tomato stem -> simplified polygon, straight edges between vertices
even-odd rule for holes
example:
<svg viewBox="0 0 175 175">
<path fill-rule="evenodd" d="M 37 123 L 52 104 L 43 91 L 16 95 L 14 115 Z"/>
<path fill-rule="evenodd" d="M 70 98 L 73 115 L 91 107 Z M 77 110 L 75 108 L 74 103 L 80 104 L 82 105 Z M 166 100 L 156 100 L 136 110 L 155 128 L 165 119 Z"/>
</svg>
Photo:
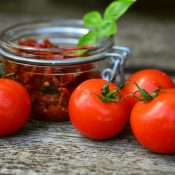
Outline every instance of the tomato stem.
<svg viewBox="0 0 175 175">
<path fill-rule="evenodd" d="M 109 86 L 111 82 L 110 80 L 109 82 L 104 85 L 101 89 L 101 92 L 103 96 L 104 96 L 110 92 L 109 87 Z"/>
<path fill-rule="evenodd" d="M 103 96 L 101 96 L 97 94 L 95 94 L 101 101 L 105 103 L 106 102 L 111 102 L 109 101 L 116 102 L 120 101 L 121 98 L 120 91 L 124 86 L 125 85 L 121 85 L 116 89 L 112 91 L 109 90 L 109 86 L 111 82 L 110 80 L 109 82 L 104 85 L 101 89 L 101 95 Z M 117 94 L 119 94 L 119 97 L 116 97 Z"/>
<path fill-rule="evenodd" d="M 148 93 L 145 89 L 141 88 L 135 81 L 135 84 L 138 89 L 138 91 L 137 91 L 133 94 L 132 94 L 135 99 L 139 101 L 147 102 L 153 100 L 159 93 L 161 89 L 160 85 L 152 94 Z M 136 94 L 138 92 L 141 94 L 142 98 L 137 97 Z"/>
</svg>

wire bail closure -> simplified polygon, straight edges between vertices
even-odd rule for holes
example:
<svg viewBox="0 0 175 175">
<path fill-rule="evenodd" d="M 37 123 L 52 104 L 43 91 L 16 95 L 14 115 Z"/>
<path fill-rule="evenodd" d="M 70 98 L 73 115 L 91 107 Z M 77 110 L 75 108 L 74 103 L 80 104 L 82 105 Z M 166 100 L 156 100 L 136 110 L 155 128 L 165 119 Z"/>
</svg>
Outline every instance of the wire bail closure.
<svg viewBox="0 0 175 175">
<path fill-rule="evenodd" d="M 131 50 L 129 48 L 121 46 L 114 45 L 112 48 L 114 52 L 106 53 L 107 58 L 108 57 L 111 57 L 111 62 L 110 66 L 102 71 L 102 78 L 108 81 L 112 81 L 118 84 L 118 85 L 124 83 L 125 80 L 124 69 L 126 61 L 131 57 Z"/>
</svg>

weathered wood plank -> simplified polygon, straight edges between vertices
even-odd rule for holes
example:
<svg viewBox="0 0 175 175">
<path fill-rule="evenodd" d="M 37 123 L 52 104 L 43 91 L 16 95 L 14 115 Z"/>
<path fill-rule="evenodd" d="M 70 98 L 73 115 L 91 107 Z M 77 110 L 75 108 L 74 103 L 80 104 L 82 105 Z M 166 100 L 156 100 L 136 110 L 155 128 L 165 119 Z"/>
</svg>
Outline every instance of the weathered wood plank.
<svg viewBox="0 0 175 175">
<path fill-rule="evenodd" d="M 34 174 L 57 174 L 55 173 L 64 174 L 163 174 L 175 174 L 175 156 L 159 155 L 151 153 L 143 148 L 136 142 L 128 128 L 117 137 L 111 140 L 103 141 L 94 141 L 83 137 L 74 129 L 70 123 L 63 123 L 61 124 L 30 121 L 24 129 L 13 136 L 0 139 L 0 174 Z"/>
</svg>

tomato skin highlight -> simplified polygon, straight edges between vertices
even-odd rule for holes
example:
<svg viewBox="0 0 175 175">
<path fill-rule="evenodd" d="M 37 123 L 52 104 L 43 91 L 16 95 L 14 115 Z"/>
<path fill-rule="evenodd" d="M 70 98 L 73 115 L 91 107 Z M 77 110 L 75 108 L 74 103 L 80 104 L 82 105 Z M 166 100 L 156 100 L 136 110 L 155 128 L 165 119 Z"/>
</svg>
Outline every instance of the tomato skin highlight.
<svg viewBox="0 0 175 175">
<path fill-rule="evenodd" d="M 27 121 L 29 117 L 31 109 L 31 105 L 30 98 L 27 92 L 24 87 L 20 84 L 14 81 L 9 79 L 1 78 L 0 81 L 0 136 L 4 136 L 9 135 L 15 132 L 23 127 Z"/>
<path fill-rule="evenodd" d="M 152 151 L 158 153 L 166 154 L 175 153 L 175 90 L 174 88 L 172 89 L 166 89 L 162 90 L 158 96 L 154 99 L 152 101 L 143 103 L 144 102 L 137 102 L 135 106 L 133 108 L 131 114 L 130 122 L 132 131 L 133 131 L 135 137 L 143 146 Z"/>
<path fill-rule="evenodd" d="M 86 136 L 90 138 L 99 140 L 111 138 L 117 134 L 124 128 L 127 123 L 129 119 L 129 111 L 125 102 L 125 101 L 121 100 L 120 102 L 110 102 L 104 103 L 100 100 L 99 100 L 95 94 L 101 95 L 101 89 L 107 82 L 107 81 L 100 79 L 91 79 L 82 83 L 75 89 L 70 98 L 68 109 L 69 109 L 69 113 L 70 119 L 72 123 L 79 132 Z M 118 87 L 117 86 L 111 83 L 109 87 L 110 91 L 115 89 Z"/>
<path fill-rule="evenodd" d="M 125 94 L 127 97 L 126 99 L 130 105 L 131 110 L 132 108 L 137 102 L 137 100 L 132 96 L 127 96 L 129 94 L 133 94 L 138 90 L 135 84 L 136 83 L 142 88 L 149 92 L 150 94 L 154 92 L 160 85 L 162 89 L 174 88 L 175 86 L 173 80 L 165 73 L 164 72 L 157 69 L 145 69 L 138 71 L 130 76 L 127 81 L 127 83 L 124 88 Z M 141 97 L 140 93 L 138 92 L 135 94 L 139 97 Z"/>
</svg>

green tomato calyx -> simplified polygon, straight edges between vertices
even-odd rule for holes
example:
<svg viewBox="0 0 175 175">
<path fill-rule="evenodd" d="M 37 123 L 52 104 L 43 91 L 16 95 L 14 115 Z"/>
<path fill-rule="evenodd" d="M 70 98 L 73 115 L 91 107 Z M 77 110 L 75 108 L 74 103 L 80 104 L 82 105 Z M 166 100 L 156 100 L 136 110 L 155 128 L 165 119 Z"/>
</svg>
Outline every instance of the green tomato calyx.
<svg viewBox="0 0 175 175">
<path fill-rule="evenodd" d="M 116 89 L 112 91 L 110 91 L 109 86 L 111 82 L 110 80 L 109 82 L 104 85 L 101 89 L 101 96 L 97 94 L 95 94 L 99 99 L 100 100 L 105 103 L 108 102 L 119 102 L 121 98 L 120 90 L 123 89 L 124 85 L 121 85 Z"/>
<path fill-rule="evenodd" d="M 162 88 L 159 86 L 152 94 L 148 93 L 145 89 L 141 88 L 135 81 L 136 88 L 137 86 L 138 91 L 137 91 L 133 94 L 132 94 L 134 98 L 138 100 L 139 101 L 147 102 L 152 100 L 156 97 L 157 97 L 159 93 Z M 136 96 L 136 93 L 140 92 L 138 93 L 140 93 L 142 97 L 140 98 Z"/>
</svg>

